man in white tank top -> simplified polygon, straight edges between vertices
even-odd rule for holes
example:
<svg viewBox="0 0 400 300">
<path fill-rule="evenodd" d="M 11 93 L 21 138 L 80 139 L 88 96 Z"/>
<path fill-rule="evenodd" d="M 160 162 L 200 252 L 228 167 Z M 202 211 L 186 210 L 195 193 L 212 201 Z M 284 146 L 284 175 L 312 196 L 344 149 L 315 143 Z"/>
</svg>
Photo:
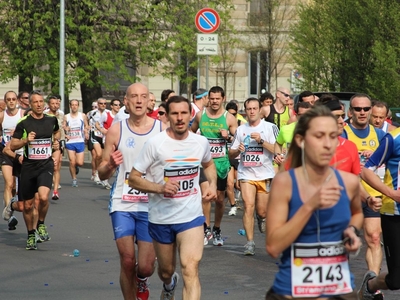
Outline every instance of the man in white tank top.
<svg viewBox="0 0 400 300">
<path fill-rule="evenodd" d="M 146 115 L 149 96 L 148 88 L 139 82 L 128 87 L 125 98 L 125 103 L 129 108 L 130 114 L 129 118 L 114 124 L 109 128 L 105 142 L 102 161 L 98 169 L 98 173 L 101 180 L 109 179 L 116 171 L 117 177 L 112 188 L 109 209 L 117 247 L 121 258 L 120 282 L 124 299 L 149 299 L 148 279 L 154 271 L 155 253 L 151 238 L 148 232 L 148 194 L 132 189 L 128 184 L 128 178 L 131 170 L 145 142 L 151 137 L 161 132 L 164 128 L 161 122 L 151 118 Z M 135 256 L 135 240 L 138 248 L 138 252 Z M 137 268 L 134 266 L 137 261 Z"/>
<path fill-rule="evenodd" d="M 0 123 L 2 135 L 1 145 L 0 150 L 1 168 L 4 181 L 4 192 L 3 196 L 4 202 L 3 219 L 8 222 L 9 230 L 14 230 L 18 222 L 16 218 L 12 215 L 13 213 L 11 209 L 11 200 L 13 196 L 13 189 L 15 180 L 13 174 L 13 168 L 14 164 L 22 164 L 22 156 L 21 158 L 22 151 L 15 151 L 19 154 L 15 159 L 1 152 L 10 141 L 17 123 L 23 115 L 23 111 L 17 107 L 17 97 L 16 93 L 12 91 L 7 91 L 4 97 L 6 108 L 5 110 L 0 112 Z"/>
<path fill-rule="evenodd" d="M 243 224 L 246 232 L 247 243 L 245 247 L 244 255 L 255 255 L 254 230 L 254 210 L 256 210 L 259 230 L 263 233 L 265 232 L 265 222 L 266 210 L 271 181 L 275 174 L 273 163 L 274 146 L 279 130 L 275 124 L 262 120 L 260 116 L 261 104 L 256 98 L 249 98 L 244 103 L 248 123 L 239 126 L 237 130 L 231 147 L 229 151 L 229 157 L 234 158 L 241 154 L 238 170 L 238 179 L 240 183 L 241 191 L 244 204 Z"/>
<path fill-rule="evenodd" d="M 79 101 L 75 99 L 70 100 L 70 113 L 64 116 L 63 125 L 66 140 L 66 144 L 65 146 L 67 150 L 69 161 L 69 168 L 72 180 L 72 187 L 78 187 L 77 176 L 78 167 L 83 165 L 84 161 L 85 139 L 88 140 L 89 138 L 89 128 L 87 118 L 84 113 L 79 112 Z"/>
<path fill-rule="evenodd" d="M 205 137 L 190 132 L 188 128 L 190 120 L 191 108 L 190 103 L 186 98 L 179 96 L 172 96 L 166 104 L 166 111 L 170 125 L 168 129 L 153 137 L 148 140 L 134 164 L 129 177 L 130 186 L 143 192 L 151 193 L 149 199 L 149 233 L 152 237 L 158 261 L 158 274 L 163 283 L 163 287 L 160 299 L 173 299 L 179 275 L 175 272 L 176 256 L 178 252 L 184 282 L 183 299 L 200 299 L 201 291 L 198 268 L 203 252 L 203 224 L 205 220 L 202 207 L 202 200 L 206 202 L 217 199 L 217 180 L 216 169 L 212 158 L 208 141 Z M 199 185 L 200 165 L 202 165 L 209 184 L 208 188 L 202 196 Z M 146 173 L 146 178 L 141 177 Z"/>
</svg>

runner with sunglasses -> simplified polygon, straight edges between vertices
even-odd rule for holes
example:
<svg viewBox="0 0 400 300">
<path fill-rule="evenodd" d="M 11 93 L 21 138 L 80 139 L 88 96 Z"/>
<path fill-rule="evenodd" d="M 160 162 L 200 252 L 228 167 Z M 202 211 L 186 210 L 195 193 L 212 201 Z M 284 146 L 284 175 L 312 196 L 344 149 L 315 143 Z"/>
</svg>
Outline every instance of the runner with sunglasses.
<svg viewBox="0 0 400 300">
<path fill-rule="evenodd" d="M 288 89 L 280 86 L 276 92 L 276 99 L 274 104 L 267 106 L 263 106 L 261 110 L 261 118 L 264 118 L 265 121 L 273 123 L 280 129 L 283 126 L 289 123 L 290 118 L 295 118 L 294 113 L 288 106 L 290 97 L 290 93 Z"/>
<path fill-rule="evenodd" d="M 379 142 L 386 133 L 382 130 L 374 127 L 369 124 L 371 112 L 371 98 L 365 94 L 355 94 L 350 100 L 350 110 L 352 117 L 351 123 L 347 126 L 345 126 L 342 136 L 355 143 L 359 152 L 361 166 L 363 166 L 379 146 Z M 363 201 L 364 225 L 364 235 L 368 248 L 366 252 L 366 259 L 368 270 L 373 272 L 379 274 L 381 266 L 383 255 L 380 238 L 381 234 L 380 213 L 374 211 Z M 363 181 L 361 182 L 371 197 L 381 197 L 382 194 Z"/>
</svg>

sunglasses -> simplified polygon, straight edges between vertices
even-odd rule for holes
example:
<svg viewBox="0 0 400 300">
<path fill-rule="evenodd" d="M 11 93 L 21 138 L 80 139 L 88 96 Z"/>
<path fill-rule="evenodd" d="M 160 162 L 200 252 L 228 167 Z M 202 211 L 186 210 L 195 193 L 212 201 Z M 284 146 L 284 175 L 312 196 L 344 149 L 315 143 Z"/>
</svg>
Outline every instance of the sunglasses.
<svg viewBox="0 0 400 300">
<path fill-rule="evenodd" d="M 21 99 L 29 99 L 29 97 L 21 97 Z"/>
<path fill-rule="evenodd" d="M 99 108 L 96 106 L 92 106 L 92 108 Z"/>
<path fill-rule="evenodd" d="M 18 99 L 16 98 L 6 98 L 6 101 L 12 101 L 10 100 L 15 101 Z"/>
<path fill-rule="evenodd" d="M 361 112 L 363 110 L 364 112 L 368 112 L 371 108 L 372 107 L 350 107 L 357 112 Z"/>
<path fill-rule="evenodd" d="M 102 105 L 106 105 L 106 102 L 100 102 L 97 104 Z"/>
<path fill-rule="evenodd" d="M 158 115 L 163 116 L 161 115 L 165 115 L 165 112 L 163 111 L 158 111 Z"/>
<path fill-rule="evenodd" d="M 286 97 L 289 97 L 290 95 L 281 91 L 278 90 L 278 92 L 279 92 Z"/>
<path fill-rule="evenodd" d="M 344 114 L 340 114 L 336 115 L 333 115 L 337 118 L 335 119 L 339 119 L 341 117 L 343 119 L 345 119 L 346 115 Z"/>
<path fill-rule="evenodd" d="M 120 104 L 113 104 L 113 106 L 120 106 Z"/>
</svg>

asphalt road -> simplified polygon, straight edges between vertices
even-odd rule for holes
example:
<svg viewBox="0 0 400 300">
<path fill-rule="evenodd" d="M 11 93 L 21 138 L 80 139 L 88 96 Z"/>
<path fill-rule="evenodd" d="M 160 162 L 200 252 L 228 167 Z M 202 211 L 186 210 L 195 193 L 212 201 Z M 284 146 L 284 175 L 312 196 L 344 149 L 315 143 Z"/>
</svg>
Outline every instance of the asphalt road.
<svg viewBox="0 0 400 300">
<path fill-rule="evenodd" d="M 8 231 L 5 220 L 0 222 L 0 300 L 42 300 L 47 299 L 70 300 L 99 300 L 122 299 L 119 284 L 119 259 L 113 238 L 111 224 L 107 209 L 109 192 L 90 181 L 90 169 L 81 169 L 78 179 L 79 188 L 72 188 L 68 168 L 62 167 L 61 180 L 60 200 L 51 202 L 46 222 L 52 240 L 38 245 L 38 251 L 26 251 L 25 247 L 27 234 L 21 213 L 14 213 L 20 222 L 15 231 Z M 222 226 L 222 233 L 226 244 L 222 247 L 206 246 L 200 268 L 200 277 L 202 285 L 202 299 L 252 300 L 262 299 L 272 283 L 277 267 L 277 261 L 267 256 L 264 245 L 264 235 L 255 230 L 256 255 L 252 257 L 243 257 L 245 238 L 236 232 L 243 227 L 241 221 L 242 213 L 240 209 L 237 216 L 229 216 L 227 207 Z M 367 267 L 364 261 L 365 245 L 359 256 L 351 259 L 351 267 L 356 277 L 356 282 L 358 286 Z M 150 299 L 159 299 L 162 284 L 155 273 L 151 278 Z M 399 293 L 387 292 L 384 299 L 389 300 L 399 299 Z M 179 281 L 175 299 L 182 299 L 182 283 Z M 79 249 L 80 257 L 72 257 L 73 249 Z M 0 182 L 0 192 L 3 188 L 3 181 Z"/>
</svg>

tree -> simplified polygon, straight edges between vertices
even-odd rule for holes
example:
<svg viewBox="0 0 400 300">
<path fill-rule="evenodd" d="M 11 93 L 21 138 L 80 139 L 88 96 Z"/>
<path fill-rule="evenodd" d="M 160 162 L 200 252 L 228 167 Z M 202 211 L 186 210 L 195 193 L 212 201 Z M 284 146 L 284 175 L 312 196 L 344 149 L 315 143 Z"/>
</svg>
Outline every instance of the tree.
<svg viewBox="0 0 400 300">
<path fill-rule="evenodd" d="M 400 7 L 398 1 L 392 0 L 381 1 L 377 0 L 367 0 L 349 1 L 320 0 L 310 2 L 299 7 L 299 22 L 292 27 L 291 36 L 292 36 L 291 53 L 299 72 L 303 74 L 304 80 L 301 84 L 301 89 L 318 90 L 364 92 L 375 98 L 395 104 L 400 87 L 398 63 L 400 56 L 400 39 L 399 30 L 396 24 L 400 24 L 400 17 L 398 13 Z"/>
<path fill-rule="evenodd" d="M 248 31 L 249 33 L 245 40 L 247 45 L 246 50 L 250 52 L 259 53 L 251 58 L 256 59 L 260 66 L 260 73 L 265 74 L 265 80 L 262 76 L 258 77 L 260 81 L 258 86 L 262 87 L 261 80 L 265 81 L 265 89 L 270 91 L 272 86 L 277 86 L 277 79 L 285 67 L 288 61 L 289 41 L 288 35 L 289 25 L 295 17 L 296 9 L 295 9 L 297 1 L 289 0 L 252 0 L 250 4 L 250 11 Z"/>
</svg>

